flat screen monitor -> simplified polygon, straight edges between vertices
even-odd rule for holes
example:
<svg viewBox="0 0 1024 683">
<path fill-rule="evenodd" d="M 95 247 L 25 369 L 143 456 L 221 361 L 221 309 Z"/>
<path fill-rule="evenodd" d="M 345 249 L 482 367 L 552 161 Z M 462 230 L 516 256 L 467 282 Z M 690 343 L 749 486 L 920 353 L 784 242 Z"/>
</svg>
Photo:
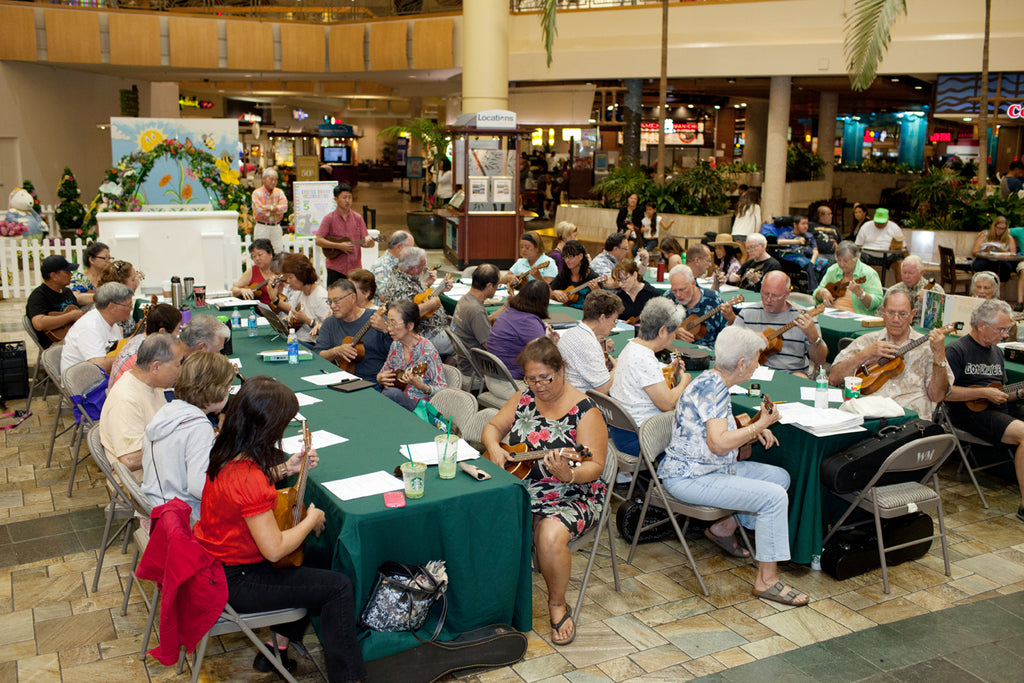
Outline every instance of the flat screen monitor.
<svg viewBox="0 0 1024 683">
<path fill-rule="evenodd" d="M 324 163 L 350 163 L 351 159 L 351 148 L 347 146 L 341 146 L 339 147 L 322 147 L 323 159 Z"/>
</svg>

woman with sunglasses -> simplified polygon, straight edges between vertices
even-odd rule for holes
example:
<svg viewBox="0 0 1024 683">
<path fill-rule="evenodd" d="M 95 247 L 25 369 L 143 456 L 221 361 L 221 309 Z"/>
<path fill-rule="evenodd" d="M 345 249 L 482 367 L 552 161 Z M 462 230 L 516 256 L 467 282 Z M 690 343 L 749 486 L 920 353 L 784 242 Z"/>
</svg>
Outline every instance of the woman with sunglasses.
<svg viewBox="0 0 1024 683">
<path fill-rule="evenodd" d="M 600 411 L 591 399 L 565 381 L 563 359 L 551 339 L 542 338 L 530 342 L 518 357 L 518 364 L 524 368 L 526 388 L 513 395 L 484 429 L 482 438 L 489 459 L 503 467 L 510 458 L 499 442 L 507 435 L 511 445 L 526 444 L 529 451 L 553 449 L 529 473 L 526 480 L 533 516 L 533 535 L 538 565 L 547 585 L 552 644 L 560 646 L 573 642 L 577 633 L 570 608 L 566 603 L 566 593 L 571 571 L 571 555 L 567 545 L 598 522 L 606 499 L 606 487 L 602 479 L 607 448 L 607 429 Z M 585 447 L 587 456 L 579 459 L 576 446 Z"/>
</svg>

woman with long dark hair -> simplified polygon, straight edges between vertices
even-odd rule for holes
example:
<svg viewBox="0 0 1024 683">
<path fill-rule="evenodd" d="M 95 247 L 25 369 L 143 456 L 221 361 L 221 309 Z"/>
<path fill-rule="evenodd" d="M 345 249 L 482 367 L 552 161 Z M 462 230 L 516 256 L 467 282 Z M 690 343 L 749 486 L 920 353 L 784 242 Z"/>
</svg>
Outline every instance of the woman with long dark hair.
<svg viewBox="0 0 1024 683">
<path fill-rule="evenodd" d="M 567 241 L 561 251 L 563 263 L 556 278 L 551 282 L 551 298 L 557 302 L 577 308 L 582 308 L 585 297 L 592 290 L 588 287 L 577 291 L 579 298 L 574 302 L 570 304 L 564 290 L 573 288 L 597 278 L 597 274 L 592 272 L 589 265 L 589 257 L 581 243 L 575 240 Z"/>
<path fill-rule="evenodd" d="M 286 531 L 280 530 L 273 514 L 277 499 L 274 481 L 301 468 L 301 454 L 284 462 L 276 445 L 299 408 L 293 391 L 271 377 L 259 376 L 248 379 L 228 406 L 224 425 L 211 450 L 207 481 L 202 494 L 200 520 L 194 527 L 195 537 L 210 554 L 224 563 L 229 592 L 228 602 L 241 613 L 301 607 L 320 611 L 321 634 L 329 680 L 349 682 L 366 679 L 366 671 L 357 639 L 353 587 L 347 575 L 328 569 L 327 556 L 312 546 L 306 551 L 303 567 L 275 568 L 272 564 L 298 549 L 310 533 L 324 530 L 325 513 L 310 502 L 305 519 Z M 309 616 L 295 622 L 273 626 L 273 646 L 278 648 L 287 669 L 294 671 L 297 663 L 285 656 L 289 641 L 301 641 Z M 254 662 L 255 669 L 269 673 L 273 665 L 260 653 Z M 316 452 L 311 450 L 306 455 L 316 464 Z"/>
</svg>

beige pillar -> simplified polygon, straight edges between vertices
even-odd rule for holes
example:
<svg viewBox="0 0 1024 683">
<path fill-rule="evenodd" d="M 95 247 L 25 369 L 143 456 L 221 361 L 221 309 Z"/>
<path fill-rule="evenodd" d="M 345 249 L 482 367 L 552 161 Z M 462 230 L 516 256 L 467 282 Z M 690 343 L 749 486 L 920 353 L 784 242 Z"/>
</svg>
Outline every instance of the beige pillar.
<svg viewBox="0 0 1024 683">
<path fill-rule="evenodd" d="M 180 118 L 179 95 L 178 82 L 151 82 L 150 87 L 150 101 L 149 116 L 157 118 Z"/>
<path fill-rule="evenodd" d="M 765 144 L 768 115 L 768 102 L 763 100 L 748 100 L 748 104 L 745 110 L 744 143 L 743 162 L 760 164 L 763 168 L 765 160 Z"/>
<path fill-rule="evenodd" d="M 834 153 L 836 133 L 836 118 L 838 111 L 838 92 L 820 92 L 818 131 L 818 153 L 825 162 L 824 171 L 828 186 L 832 189 L 834 178 Z"/>
<path fill-rule="evenodd" d="M 463 91 L 462 112 L 473 113 L 486 110 L 508 108 L 508 19 L 509 3 L 505 0 L 473 0 L 463 4 L 463 71 L 462 75 Z"/>
<path fill-rule="evenodd" d="M 772 76 L 771 81 L 766 146 L 765 174 L 761 206 L 763 219 L 767 222 L 770 217 L 789 214 L 785 196 L 786 169 L 791 89 L 791 78 L 787 76 Z"/>
</svg>

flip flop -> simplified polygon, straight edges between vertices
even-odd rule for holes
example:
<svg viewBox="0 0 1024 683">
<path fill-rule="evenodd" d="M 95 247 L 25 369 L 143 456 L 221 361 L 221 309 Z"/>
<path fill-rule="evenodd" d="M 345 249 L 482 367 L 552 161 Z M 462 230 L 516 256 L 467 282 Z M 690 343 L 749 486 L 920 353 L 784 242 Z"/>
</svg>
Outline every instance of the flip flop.
<svg viewBox="0 0 1024 683">
<path fill-rule="evenodd" d="M 789 587 L 778 581 L 776 584 L 762 592 L 752 591 L 752 595 L 758 598 L 783 604 L 793 606 L 806 606 L 809 602 L 809 595 L 799 592 L 795 588 Z M 796 599 L 802 595 L 808 598 L 808 602 L 796 602 Z M 784 589 L 787 593 L 783 594 Z"/>
<path fill-rule="evenodd" d="M 735 530 L 730 536 L 725 537 L 715 536 L 709 527 L 704 533 L 705 537 L 724 551 L 729 556 L 742 559 L 749 559 L 749 552 L 738 543 Z"/>
<path fill-rule="evenodd" d="M 566 605 L 566 611 L 561 620 L 557 624 L 551 620 L 552 633 L 551 640 L 554 645 L 559 646 L 565 646 L 571 644 L 575 639 L 577 632 L 574 621 L 574 627 L 572 635 L 566 641 L 558 641 L 555 639 L 555 635 L 568 620 L 572 618 L 571 606 Z"/>
</svg>

